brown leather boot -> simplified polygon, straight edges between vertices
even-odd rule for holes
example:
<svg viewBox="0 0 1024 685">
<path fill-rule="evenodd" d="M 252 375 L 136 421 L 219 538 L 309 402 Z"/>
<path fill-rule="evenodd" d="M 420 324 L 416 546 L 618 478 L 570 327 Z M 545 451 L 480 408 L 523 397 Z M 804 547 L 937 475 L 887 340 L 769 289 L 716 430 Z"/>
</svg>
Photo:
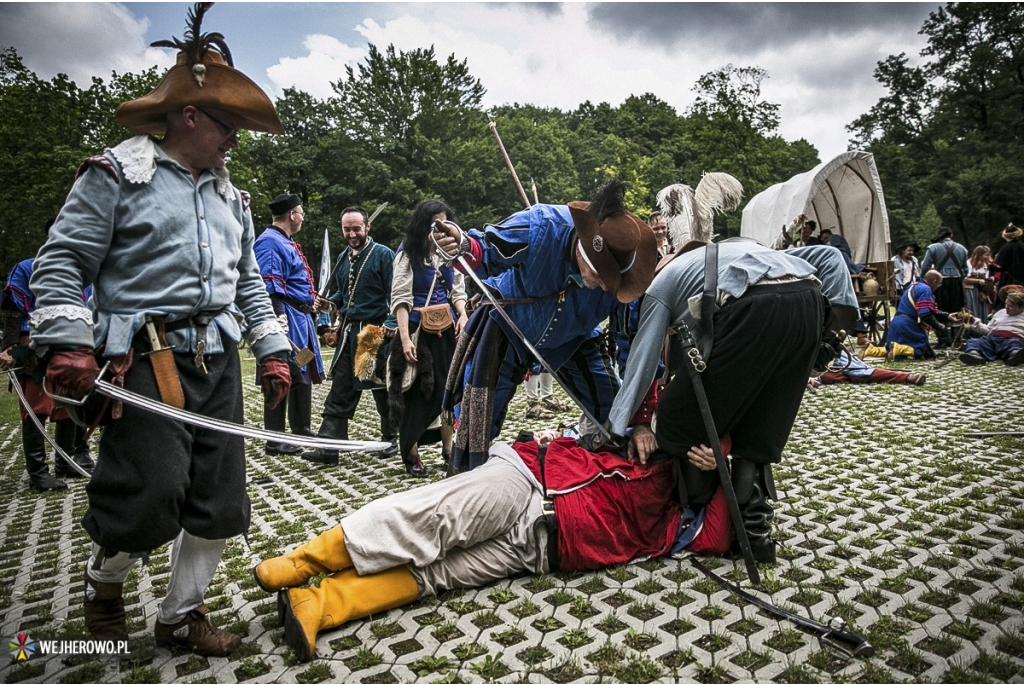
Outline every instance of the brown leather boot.
<svg viewBox="0 0 1024 685">
<path fill-rule="evenodd" d="M 154 631 L 156 644 L 163 647 L 175 647 L 193 652 L 202 656 L 228 656 L 241 642 L 241 637 L 211 625 L 205 616 L 209 610 L 205 605 L 201 605 L 190 611 L 177 623 L 168 625 L 157 620 Z"/>
<path fill-rule="evenodd" d="M 125 606 L 123 599 L 123 583 L 103 583 L 91 579 L 86 570 L 84 578 L 85 586 L 84 621 L 92 636 L 99 640 L 128 640 Z"/>
</svg>

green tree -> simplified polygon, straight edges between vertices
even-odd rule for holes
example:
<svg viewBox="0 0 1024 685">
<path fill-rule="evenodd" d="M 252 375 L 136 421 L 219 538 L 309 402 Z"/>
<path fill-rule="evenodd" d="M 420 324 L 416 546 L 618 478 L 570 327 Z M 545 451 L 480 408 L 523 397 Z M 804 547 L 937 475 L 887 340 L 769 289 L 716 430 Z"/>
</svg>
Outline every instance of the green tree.
<svg viewBox="0 0 1024 685">
<path fill-rule="evenodd" d="M 997 234 L 1008 221 L 1018 219 L 1024 209 L 1019 189 L 1024 179 L 1024 116 L 1024 7 L 1018 3 L 950 3 L 930 14 L 920 30 L 928 39 L 922 66 L 910 66 L 905 55 L 891 56 L 879 63 L 874 76 L 889 90 L 870 111 L 847 126 L 857 143 L 875 153 L 891 210 L 893 241 L 919 235 L 921 222 L 930 216 L 929 205 L 937 212 L 938 221 L 955 229 L 958 240 L 970 246 L 977 243 L 998 244 Z"/>
</svg>

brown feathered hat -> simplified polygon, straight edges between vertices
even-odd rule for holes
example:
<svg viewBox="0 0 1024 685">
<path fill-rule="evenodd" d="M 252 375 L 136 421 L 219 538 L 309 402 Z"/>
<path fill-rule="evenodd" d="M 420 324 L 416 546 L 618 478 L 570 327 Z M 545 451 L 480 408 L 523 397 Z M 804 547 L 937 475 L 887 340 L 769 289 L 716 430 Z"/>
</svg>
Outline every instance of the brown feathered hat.
<svg viewBox="0 0 1024 685">
<path fill-rule="evenodd" d="M 166 115 L 188 105 L 216 107 L 235 115 L 239 128 L 270 133 L 283 134 L 284 130 L 273 104 L 265 93 L 248 77 L 233 67 L 233 59 L 221 33 L 200 33 L 203 16 L 214 3 L 195 3 L 188 15 L 188 24 L 183 41 L 176 38 L 153 42 L 152 47 L 178 48 L 176 65 L 169 70 L 155 89 L 142 97 L 122 103 L 117 109 L 116 118 L 120 124 L 137 133 L 163 135 L 167 128 Z"/>
<path fill-rule="evenodd" d="M 1021 228 L 1014 225 L 1015 224 L 1009 223 L 1002 233 L 1002 236 L 1007 242 L 1021 237 L 1024 232 Z"/>
<path fill-rule="evenodd" d="M 650 227 L 638 217 L 624 209 L 624 184 L 618 180 L 612 180 L 599 190 L 591 202 L 577 201 L 568 204 L 582 252 L 590 266 L 596 271 L 608 291 L 614 294 L 620 303 L 629 303 L 644 293 L 652 281 L 658 257 L 656 237 Z"/>
</svg>

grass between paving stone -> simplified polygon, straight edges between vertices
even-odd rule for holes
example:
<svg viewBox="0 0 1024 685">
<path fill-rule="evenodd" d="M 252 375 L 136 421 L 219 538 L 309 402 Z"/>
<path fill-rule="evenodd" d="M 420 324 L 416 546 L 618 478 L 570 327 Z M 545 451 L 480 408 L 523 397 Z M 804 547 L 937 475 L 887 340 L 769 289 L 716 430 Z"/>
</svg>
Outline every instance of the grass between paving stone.
<svg viewBox="0 0 1024 685">
<path fill-rule="evenodd" d="M 169 550 L 164 546 L 130 576 L 125 590 L 134 646 L 160 657 L 125 661 L 119 672 L 114 665 L 82 661 L 46 671 L 37 664 L 4 670 L 4 681 L 88 682 L 105 681 L 201 682 L 216 679 L 328 682 L 343 672 L 354 682 L 398 682 L 396 664 L 418 664 L 425 681 L 518 680 L 569 682 L 583 678 L 645 683 L 657 678 L 701 682 L 763 681 L 769 667 L 776 682 L 876 682 L 920 680 L 925 672 L 944 682 L 1008 681 L 1024 676 L 1024 439 L 967 440 L 964 429 L 1006 430 L 1005 413 L 979 398 L 978 388 L 1001 387 L 1011 396 L 1024 396 L 1024 374 L 996 365 L 968 369 L 953 363 L 938 369 L 928 363 L 897 365 L 929 373 L 927 386 L 830 386 L 806 397 L 782 462 L 775 470 L 780 497 L 775 510 L 781 563 L 763 569 L 759 595 L 819 621 L 838 615 L 877 646 L 874 659 L 847 661 L 810 635 L 744 604 L 695 572 L 686 560 L 656 559 L 595 572 L 518 578 L 422 601 L 321 635 L 317 661 L 302 665 L 284 644 L 273 597 L 257 589 L 250 570 L 257 561 L 306 540 L 369 500 L 423 484 L 407 477 L 396 461 L 365 454 L 344 455 L 338 468 L 321 468 L 292 456 L 265 457 L 262 444 L 247 442 L 253 522 L 247 541 L 231 540 L 206 598 L 213 622 L 244 636 L 243 647 L 226 660 L 165 653 L 152 647 L 152 618 L 169 579 Z M 89 544 L 78 523 L 85 511 L 84 482 L 73 482 L 70 492 L 40 495 L 27 490 L 20 452 L 20 427 L 12 395 L 0 399 L 0 565 L 0 630 L 48 637 L 82 634 L 80 576 Z M 247 422 L 260 424 L 263 404 L 252 378 L 256 363 L 242 352 Z M 379 438 L 377 417 L 367 396 L 351 425 L 353 439 Z M 720 574 L 749 588 L 741 563 L 709 560 Z M 441 478 L 439 447 L 426 445 L 420 453 Z M 503 438 L 544 424 L 507 425 Z M 508 415 L 521 416 L 526 408 L 520 395 Z M 314 404 L 322 403 L 328 386 L 315 387 Z"/>
</svg>

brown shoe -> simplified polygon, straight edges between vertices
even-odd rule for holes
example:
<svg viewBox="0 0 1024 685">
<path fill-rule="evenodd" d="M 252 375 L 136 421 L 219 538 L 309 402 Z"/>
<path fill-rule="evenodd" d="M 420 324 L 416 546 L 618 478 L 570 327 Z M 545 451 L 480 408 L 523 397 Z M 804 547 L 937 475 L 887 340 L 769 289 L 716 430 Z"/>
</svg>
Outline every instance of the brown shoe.
<svg viewBox="0 0 1024 685">
<path fill-rule="evenodd" d="M 128 636 L 122 583 L 103 583 L 91 579 L 86 571 L 84 578 L 85 586 L 84 621 L 93 638 L 100 640 L 128 640 Z"/>
<path fill-rule="evenodd" d="M 910 373 L 907 378 L 907 382 L 916 386 L 921 386 L 925 384 L 926 380 L 925 374 L 915 373 Z"/>
<path fill-rule="evenodd" d="M 164 624 L 157 620 L 155 626 L 155 638 L 157 646 L 178 648 L 191 651 L 202 656 L 228 656 L 241 642 L 241 637 L 211 625 L 205 616 L 209 610 L 204 604 L 187 613 L 183 619 L 174 624 Z"/>
</svg>

